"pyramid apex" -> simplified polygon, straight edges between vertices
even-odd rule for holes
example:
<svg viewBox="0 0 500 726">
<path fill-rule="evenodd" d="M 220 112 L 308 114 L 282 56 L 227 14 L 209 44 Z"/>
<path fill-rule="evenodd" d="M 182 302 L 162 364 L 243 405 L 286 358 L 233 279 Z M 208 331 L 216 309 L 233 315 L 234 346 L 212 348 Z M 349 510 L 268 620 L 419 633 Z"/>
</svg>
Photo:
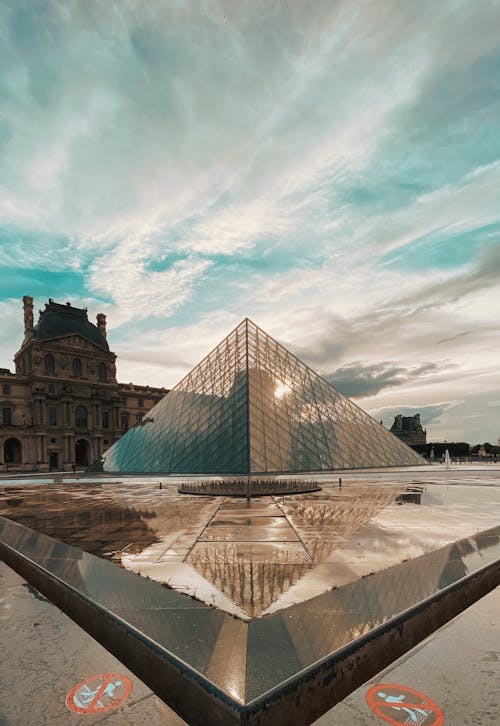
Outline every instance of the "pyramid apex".
<svg viewBox="0 0 500 726">
<path fill-rule="evenodd" d="M 242 324 L 245 324 L 247 327 L 250 323 L 253 327 L 259 327 L 254 321 L 247 316 L 243 319 Z"/>
<path fill-rule="evenodd" d="M 247 316 L 242 319 L 242 321 L 236 326 L 236 330 L 237 329 L 243 328 L 248 330 L 249 327 L 258 328 L 259 328 L 259 326 Z"/>
</svg>

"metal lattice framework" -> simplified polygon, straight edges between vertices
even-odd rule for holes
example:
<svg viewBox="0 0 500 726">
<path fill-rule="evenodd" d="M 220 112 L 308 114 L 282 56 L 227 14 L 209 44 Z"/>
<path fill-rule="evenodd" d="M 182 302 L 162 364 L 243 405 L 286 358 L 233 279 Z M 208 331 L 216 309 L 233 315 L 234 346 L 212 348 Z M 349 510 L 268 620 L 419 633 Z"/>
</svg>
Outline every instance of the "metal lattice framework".
<svg viewBox="0 0 500 726">
<path fill-rule="evenodd" d="M 105 454 L 104 471 L 239 474 L 312 471 L 373 467 L 384 467 L 423 464 L 422 458 L 252 322 L 246 318 L 150 411 L 147 419 L 129 431 Z"/>
</svg>

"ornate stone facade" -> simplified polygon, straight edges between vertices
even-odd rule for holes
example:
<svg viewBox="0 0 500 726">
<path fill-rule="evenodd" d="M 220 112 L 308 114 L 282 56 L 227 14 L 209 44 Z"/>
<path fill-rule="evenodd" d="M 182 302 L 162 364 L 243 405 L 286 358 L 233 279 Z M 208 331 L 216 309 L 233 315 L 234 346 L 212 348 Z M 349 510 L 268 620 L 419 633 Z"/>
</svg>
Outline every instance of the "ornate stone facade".
<svg viewBox="0 0 500 726">
<path fill-rule="evenodd" d="M 394 422 L 390 429 L 392 433 L 409 446 L 418 446 L 426 444 L 426 431 L 422 428 L 420 420 L 420 414 L 414 414 L 416 415 L 407 417 L 400 415 L 396 415 Z"/>
<path fill-rule="evenodd" d="M 72 307 L 70 303 L 62 305 L 50 300 L 40 312 L 38 323 L 34 327 L 33 298 L 24 296 L 24 341 L 15 356 L 15 374 L 7 369 L 0 369 L 0 471 L 28 471 L 71 470 L 73 465 L 82 468 L 100 460 L 102 453 L 120 438 L 124 431 L 140 422 L 142 418 L 168 391 L 163 388 L 118 383 L 116 379 L 116 355 L 109 350 L 106 334 L 106 315 L 97 314 L 97 326 L 88 321 L 87 310 Z"/>
</svg>

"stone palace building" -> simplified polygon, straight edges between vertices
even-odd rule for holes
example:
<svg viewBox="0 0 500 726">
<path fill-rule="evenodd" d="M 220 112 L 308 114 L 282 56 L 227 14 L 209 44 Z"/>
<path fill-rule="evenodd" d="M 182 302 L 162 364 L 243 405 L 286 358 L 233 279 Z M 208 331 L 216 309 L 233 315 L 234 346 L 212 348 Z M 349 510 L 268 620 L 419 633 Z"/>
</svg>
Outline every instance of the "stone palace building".
<svg viewBox="0 0 500 726">
<path fill-rule="evenodd" d="M 426 430 L 423 429 L 420 420 L 420 414 L 416 414 L 413 416 L 405 416 L 398 414 L 395 418 L 394 422 L 391 427 L 390 431 L 402 441 L 411 447 L 416 446 L 421 446 L 426 444 Z"/>
<path fill-rule="evenodd" d="M 75 465 L 82 468 L 100 460 L 102 453 L 113 444 L 131 427 L 140 424 L 143 417 L 168 391 L 164 388 L 118 383 L 116 379 L 116 355 L 110 351 L 106 335 L 106 315 L 97 314 L 97 326 L 88 321 L 87 310 L 74 307 L 69 303 L 60 304 L 49 299 L 34 326 L 33 298 L 24 296 L 24 340 L 14 358 L 15 373 L 0 367 L 0 471 L 68 471 Z"/>
</svg>

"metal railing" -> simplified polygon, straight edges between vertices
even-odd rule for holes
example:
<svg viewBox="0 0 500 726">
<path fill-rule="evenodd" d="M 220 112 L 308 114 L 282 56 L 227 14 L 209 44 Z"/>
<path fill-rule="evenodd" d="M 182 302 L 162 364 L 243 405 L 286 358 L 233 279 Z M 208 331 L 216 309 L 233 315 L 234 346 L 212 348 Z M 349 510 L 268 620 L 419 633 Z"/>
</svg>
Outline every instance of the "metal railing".
<svg viewBox="0 0 500 726">
<path fill-rule="evenodd" d="M 215 496 L 251 497 L 275 495 L 290 495 L 318 491 L 322 489 L 317 482 L 312 480 L 282 479 L 262 479 L 250 477 L 230 480 L 213 480 L 198 482 L 182 482 L 178 488 L 178 493 L 185 494 Z"/>
</svg>

